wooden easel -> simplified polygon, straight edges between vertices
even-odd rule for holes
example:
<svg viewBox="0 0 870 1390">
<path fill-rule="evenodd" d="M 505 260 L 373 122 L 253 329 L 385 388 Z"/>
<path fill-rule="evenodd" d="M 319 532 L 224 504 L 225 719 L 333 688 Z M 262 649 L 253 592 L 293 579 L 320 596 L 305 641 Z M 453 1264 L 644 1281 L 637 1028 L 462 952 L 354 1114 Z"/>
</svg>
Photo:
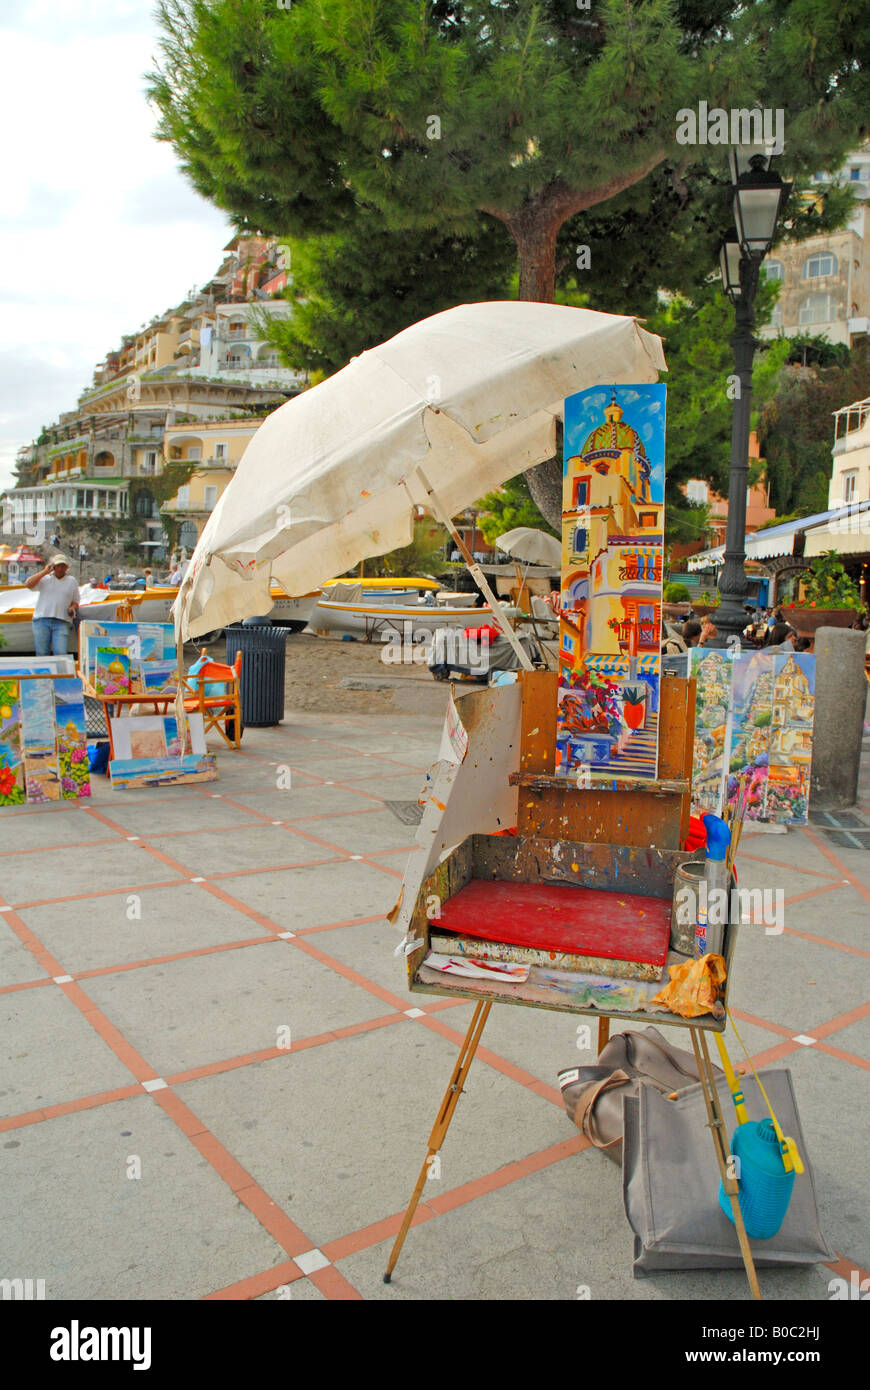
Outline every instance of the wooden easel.
<svg viewBox="0 0 870 1390">
<path fill-rule="evenodd" d="M 579 790 L 567 777 L 555 777 L 557 672 L 521 672 L 522 704 L 520 771 L 509 780 L 520 787 L 517 840 L 497 841 L 504 853 L 488 855 L 475 843 L 488 837 L 474 837 L 440 864 L 421 889 L 408 936 L 428 947 L 429 924 L 425 905 L 431 892 L 449 898 L 471 877 L 474 857 L 482 858 L 493 876 L 522 878 L 526 846 L 539 843 L 542 855 L 554 841 L 571 843 L 579 853 L 586 850 L 585 872 L 604 849 L 642 847 L 656 852 L 661 897 L 661 872 L 680 858 L 680 847 L 688 835 L 695 713 L 695 681 L 663 677 L 660 688 L 658 779 L 654 782 L 618 778 L 611 788 Z M 728 1138 L 706 1039 L 707 1031 L 723 1031 L 725 1025 L 711 1018 L 689 1021 L 673 1016 L 621 1012 L 614 1014 L 563 1004 L 545 1004 L 522 996 L 523 986 L 502 986 L 502 1001 L 598 1017 L 598 1053 L 609 1039 L 610 1019 L 689 1027 L 722 1184 L 731 1206 L 742 1258 L 754 1300 L 762 1297 L 739 1204 L 737 1180 L 730 1171 Z M 499 987 L 488 982 L 485 995 L 452 976 L 436 986 L 416 980 L 419 958 L 409 953 L 409 987 L 416 992 L 457 995 L 475 1000 L 474 1012 L 429 1138 L 427 1153 L 390 1255 L 383 1281 L 389 1284 L 429 1174 L 432 1159 L 442 1147 Z M 733 928 L 727 930 L 724 952 L 729 976 L 734 942 Z"/>
</svg>

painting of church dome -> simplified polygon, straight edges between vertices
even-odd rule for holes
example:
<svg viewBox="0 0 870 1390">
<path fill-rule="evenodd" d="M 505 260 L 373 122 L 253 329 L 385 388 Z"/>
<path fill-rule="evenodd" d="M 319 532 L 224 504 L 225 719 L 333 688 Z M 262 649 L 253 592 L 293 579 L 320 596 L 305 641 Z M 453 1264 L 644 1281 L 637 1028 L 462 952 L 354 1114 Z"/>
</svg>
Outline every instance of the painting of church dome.
<svg viewBox="0 0 870 1390">
<path fill-rule="evenodd" d="M 566 399 L 564 440 L 560 670 L 560 728 L 558 772 L 567 774 L 580 763 L 590 765 L 593 779 L 611 785 L 614 772 L 628 779 L 655 778 L 657 766 L 663 552 L 664 464 L 666 388 L 663 383 L 591 388 Z M 603 700 L 619 714 L 603 733 L 592 725 Z"/>
</svg>

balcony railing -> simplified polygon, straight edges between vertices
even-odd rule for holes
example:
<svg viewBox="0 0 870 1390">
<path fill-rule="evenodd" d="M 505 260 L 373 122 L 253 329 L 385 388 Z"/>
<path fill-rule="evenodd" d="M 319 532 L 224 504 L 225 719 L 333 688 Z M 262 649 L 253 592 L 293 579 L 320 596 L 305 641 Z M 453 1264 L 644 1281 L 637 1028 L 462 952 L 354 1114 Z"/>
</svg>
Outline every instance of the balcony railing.
<svg viewBox="0 0 870 1390">
<path fill-rule="evenodd" d="M 621 582 L 632 581 L 659 583 L 662 577 L 661 562 L 657 563 L 651 568 L 639 562 L 630 562 L 618 569 L 618 577 Z"/>
</svg>

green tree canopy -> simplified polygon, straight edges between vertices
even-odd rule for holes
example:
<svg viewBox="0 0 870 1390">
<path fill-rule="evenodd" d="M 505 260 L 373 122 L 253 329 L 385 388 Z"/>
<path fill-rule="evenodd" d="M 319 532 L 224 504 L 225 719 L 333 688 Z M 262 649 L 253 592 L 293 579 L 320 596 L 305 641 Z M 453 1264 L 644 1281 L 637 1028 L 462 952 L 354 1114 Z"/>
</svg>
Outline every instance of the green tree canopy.
<svg viewBox="0 0 870 1390">
<path fill-rule="evenodd" d="M 255 313 L 261 334 L 278 348 L 282 360 L 291 367 L 330 374 L 344 366 L 352 357 L 386 340 L 417 321 L 460 303 L 509 297 L 514 250 L 506 232 L 496 224 L 479 218 L 477 228 L 466 234 L 425 231 L 411 235 L 388 228 L 378 210 L 360 206 L 351 222 L 335 233 L 288 241 L 292 285 L 286 296 L 294 301 L 294 314 L 288 319 L 270 318 L 265 312 Z"/>
</svg>

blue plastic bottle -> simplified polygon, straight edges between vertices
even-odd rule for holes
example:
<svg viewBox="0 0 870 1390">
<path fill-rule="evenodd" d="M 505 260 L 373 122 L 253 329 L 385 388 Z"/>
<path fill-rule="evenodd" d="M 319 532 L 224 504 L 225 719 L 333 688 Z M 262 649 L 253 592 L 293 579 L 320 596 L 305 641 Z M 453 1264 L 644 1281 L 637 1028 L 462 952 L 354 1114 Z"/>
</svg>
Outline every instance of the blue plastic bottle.
<svg viewBox="0 0 870 1390">
<path fill-rule="evenodd" d="M 766 1118 L 759 1122 L 750 1121 L 738 1126 L 731 1141 L 731 1155 L 739 1159 L 738 1179 L 740 1208 L 748 1236 L 759 1239 L 768 1239 L 777 1234 L 785 1218 L 795 1180 L 795 1170 L 786 1173 L 779 1141 L 770 1119 Z M 733 1221 L 731 1204 L 720 1181 L 718 1202 L 726 1215 Z"/>
</svg>

